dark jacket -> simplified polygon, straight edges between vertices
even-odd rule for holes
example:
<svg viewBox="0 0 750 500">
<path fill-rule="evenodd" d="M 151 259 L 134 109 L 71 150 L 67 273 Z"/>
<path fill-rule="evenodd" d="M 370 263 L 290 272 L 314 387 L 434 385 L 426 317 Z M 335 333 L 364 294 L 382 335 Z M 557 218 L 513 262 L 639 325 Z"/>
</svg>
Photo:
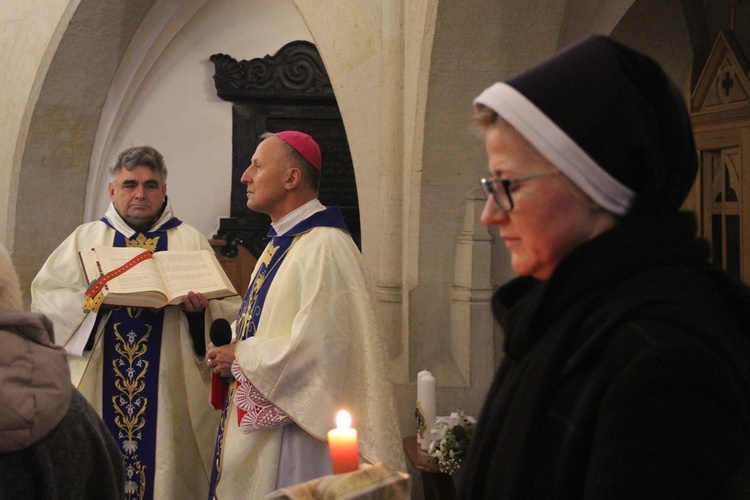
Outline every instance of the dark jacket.
<svg viewBox="0 0 750 500">
<path fill-rule="evenodd" d="M 627 221 L 574 250 L 545 282 L 519 277 L 501 288 L 493 298 L 494 313 L 506 332 L 506 355 L 486 399 L 467 460 L 461 490 L 462 498 L 750 498 L 749 467 L 750 443 L 750 290 L 708 265 L 708 245 L 695 237 L 695 217 L 683 212 L 655 220 Z"/>
<path fill-rule="evenodd" d="M 92 407 L 71 384 L 70 375 L 64 353 L 53 341 L 51 323 L 44 315 L 0 308 L 0 499 L 120 499 L 124 497 L 124 473 L 121 455 L 115 442 Z"/>
</svg>

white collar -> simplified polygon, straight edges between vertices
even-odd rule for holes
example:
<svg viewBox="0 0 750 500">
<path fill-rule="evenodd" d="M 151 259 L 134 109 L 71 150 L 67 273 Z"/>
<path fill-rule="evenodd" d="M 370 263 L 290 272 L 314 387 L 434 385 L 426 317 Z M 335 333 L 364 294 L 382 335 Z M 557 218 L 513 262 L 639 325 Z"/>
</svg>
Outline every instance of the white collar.
<svg viewBox="0 0 750 500">
<path fill-rule="evenodd" d="M 306 219 L 316 213 L 325 210 L 325 206 L 321 204 L 317 198 L 315 198 L 290 212 L 277 221 L 271 224 L 277 235 L 282 235 L 290 230 L 300 222 Z"/>
<path fill-rule="evenodd" d="M 112 202 L 110 204 L 104 216 L 116 230 L 124 235 L 124 236 L 129 239 L 139 232 L 129 226 L 116 210 Z M 154 225 L 147 229 L 149 233 L 157 230 L 163 225 L 174 217 L 169 198 L 166 198 L 166 205 L 161 215 Z"/>
</svg>

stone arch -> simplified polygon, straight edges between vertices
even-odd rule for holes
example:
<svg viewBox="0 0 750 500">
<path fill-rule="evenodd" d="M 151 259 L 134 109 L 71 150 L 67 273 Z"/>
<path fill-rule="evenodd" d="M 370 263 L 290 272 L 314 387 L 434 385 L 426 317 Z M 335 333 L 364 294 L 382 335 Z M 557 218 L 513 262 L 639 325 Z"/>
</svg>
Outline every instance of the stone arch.
<svg viewBox="0 0 750 500">
<path fill-rule="evenodd" d="M 91 153 L 100 113 L 112 78 L 133 34 L 154 0 L 81 0 L 67 25 L 44 78 L 36 105 L 32 112 L 21 163 L 15 222 L 15 254 L 27 304 L 29 284 L 50 252 L 81 222 Z"/>
</svg>

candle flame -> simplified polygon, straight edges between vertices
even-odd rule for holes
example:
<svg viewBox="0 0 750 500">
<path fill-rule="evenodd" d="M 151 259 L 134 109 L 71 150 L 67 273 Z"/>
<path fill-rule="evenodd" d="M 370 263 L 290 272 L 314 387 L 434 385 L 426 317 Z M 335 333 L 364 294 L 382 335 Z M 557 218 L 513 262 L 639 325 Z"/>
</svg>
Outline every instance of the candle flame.
<svg viewBox="0 0 750 500">
<path fill-rule="evenodd" d="M 342 410 L 337 413 L 336 420 L 337 428 L 341 429 L 346 428 L 350 428 L 352 420 L 350 415 L 346 410 Z"/>
</svg>

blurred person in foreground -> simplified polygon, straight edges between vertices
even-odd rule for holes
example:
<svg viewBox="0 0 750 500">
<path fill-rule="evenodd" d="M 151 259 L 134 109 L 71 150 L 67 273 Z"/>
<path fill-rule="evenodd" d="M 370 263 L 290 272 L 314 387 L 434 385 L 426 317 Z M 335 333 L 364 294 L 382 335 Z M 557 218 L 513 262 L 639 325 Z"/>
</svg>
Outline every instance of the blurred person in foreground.
<svg viewBox="0 0 750 500">
<path fill-rule="evenodd" d="M 750 451 L 750 294 L 745 286 L 710 265 L 708 243 L 696 237 L 696 216 L 680 209 L 697 175 L 697 156 L 684 99 L 655 61 L 604 36 L 591 36 L 508 81 L 487 87 L 475 100 L 475 118 L 483 132 L 490 175 L 481 181 L 488 197 L 480 220 L 487 226 L 497 226 L 518 277 L 503 285 L 493 296 L 493 312 L 505 331 L 505 357 L 487 396 L 466 462 L 460 490 L 463 498 L 750 498 L 748 463 Z"/>
<path fill-rule="evenodd" d="M 247 187 L 247 207 L 271 217 L 270 241 L 257 263 L 236 322 L 237 342 L 219 347 L 209 344 L 206 363 L 216 373 L 234 380 L 218 437 L 212 481 L 217 499 L 261 498 L 275 490 L 331 474 L 332 468 L 326 434 L 334 426 L 338 410 L 349 410 L 357 432 L 361 462 L 382 462 L 393 469 L 404 470 L 405 466 L 384 337 L 378 328 L 364 273 L 362 257 L 347 228 L 339 208 L 323 206 L 318 199 L 322 162 L 320 147 L 310 135 L 291 130 L 264 134 L 241 180 Z"/>
<path fill-rule="evenodd" d="M 0 499 L 122 499 L 124 495 L 124 471 L 121 456 L 116 443 L 93 408 L 72 385 L 64 351 L 54 343 L 54 333 L 51 321 L 43 315 L 23 311 L 19 281 L 9 254 L 0 244 L 0 367 Z"/>
<path fill-rule="evenodd" d="M 239 306 L 239 297 L 208 301 L 201 293 L 190 292 L 180 305 L 156 309 L 141 307 L 103 307 L 98 312 L 98 321 L 106 321 L 104 328 L 91 339 L 82 356 L 69 356 L 73 382 L 100 414 L 118 443 L 126 466 L 126 497 L 144 499 L 193 498 L 204 496 L 208 490 L 212 446 L 220 415 L 209 404 L 211 375 L 204 363 L 206 346 L 209 342 L 209 326 L 215 318 L 233 318 Z M 151 146 L 137 146 L 122 151 L 110 169 L 111 178 L 108 188 L 111 203 L 101 219 L 80 225 L 53 251 L 31 284 L 32 310 L 47 314 L 54 322 L 58 345 L 65 345 L 81 316 L 88 283 L 78 253 L 96 246 L 137 247 L 154 252 L 169 250 L 213 250 L 205 236 L 176 217 L 167 194 L 167 170 L 162 154 Z"/>
</svg>

